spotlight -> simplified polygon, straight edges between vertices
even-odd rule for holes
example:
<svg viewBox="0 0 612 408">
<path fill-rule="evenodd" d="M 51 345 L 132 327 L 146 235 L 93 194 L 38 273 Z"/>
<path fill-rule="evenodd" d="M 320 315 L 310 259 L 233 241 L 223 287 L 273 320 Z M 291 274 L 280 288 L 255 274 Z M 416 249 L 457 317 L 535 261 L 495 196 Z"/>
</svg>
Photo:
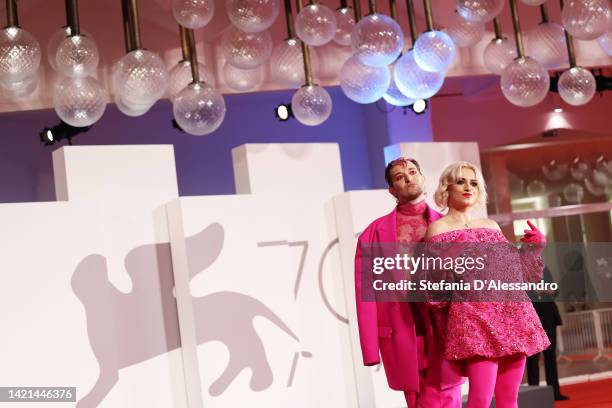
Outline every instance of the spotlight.
<svg viewBox="0 0 612 408">
<path fill-rule="evenodd" d="M 176 129 L 184 134 L 185 132 L 180 126 L 177 121 L 173 118 L 171 121 L 172 125 L 172 128 Z"/>
<path fill-rule="evenodd" d="M 413 112 L 418 115 L 424 114 L 427 109 L 428 105 L 427 101 L 423 99 L 418 99 L 410 106 Z"/>
<path fill-rule="evenodd" d="M 275 115 L 278 120 L 282 122 L 287 121 L 292 117 L 294 117 L 291 106 L 291 104 L 279 104 L 274 110 Z"/>
<path fill-rule="evenodd" d="M 563 111 L 563 109 L 559 107 L 557 107 L 552 110 L 556 113 L 562 113 Z"/>
<path fill-rule="evenodd" d="M 60 120 L 60 123 L 50 128 L 47 127 L 42 130 L 39 135 L 42 143 L 46 145 L 52 145 L 55 143 L 65 139 L 68 140 L 68 144 L 72 145 L 71 141 L 73 137 L 81 133 L 87 132 L 92 126 L 82 127 L 75 127 L 68 124 Z"/>
</svg>

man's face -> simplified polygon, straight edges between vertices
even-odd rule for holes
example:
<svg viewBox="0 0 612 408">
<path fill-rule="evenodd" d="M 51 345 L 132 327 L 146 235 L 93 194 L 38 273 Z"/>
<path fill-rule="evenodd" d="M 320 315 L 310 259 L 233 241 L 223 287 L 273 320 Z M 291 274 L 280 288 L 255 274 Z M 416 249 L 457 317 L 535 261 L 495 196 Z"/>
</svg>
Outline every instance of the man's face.
<svg viewBox="0 0 612 408">
<path fill-rule="evenodd" d="M 399 164 L 391 168 L 390 174 L 393 185 L 389 189 L 390 193 L 397 198 L 400 204 L 412 201 L 420 196 L 423 192 L 423 187 L 425 180 L 424 176 L 423 176 L 412 162 L 406 161 L 406 165 Z"/>
</svg>

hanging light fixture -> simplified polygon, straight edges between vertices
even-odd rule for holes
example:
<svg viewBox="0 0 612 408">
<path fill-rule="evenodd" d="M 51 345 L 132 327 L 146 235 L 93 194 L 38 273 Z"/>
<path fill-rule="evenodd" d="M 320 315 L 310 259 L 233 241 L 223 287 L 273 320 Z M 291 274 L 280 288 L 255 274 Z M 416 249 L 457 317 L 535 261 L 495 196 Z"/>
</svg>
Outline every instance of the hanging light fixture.
<svg viewBox="0 0 612 408">
<path fill-rule="evenodd" d="M 310 4 L 302 9 L 297 15 L 295 23 L 296 31 L 299 38 L 307 44 L 313 46 L 320 46 L 325 44 L 332 40 L 336 33 L 337 24 L 334 13 L 327 7 L 321 4 L 316 0 L 310 0 Z"/>
<path fill-rule="evenodd" d="M 388 103 L 394 106 L 406 107 L 414 104 L 415 100 L 409 98 L 401 92 L 397 86 L 394 78 L 395 74 L 395 64 L 397 61 L 390 65 L 389 69 L 391 74 L 391 80 L 388 88 L 386 92 L 383 96 L 383 99 Z M 390 0 L 390 6 L 391 16 L 395 21 L 399 21 L 397 13 L 397 5 L 396 0 Z"/>
<path fill-rule="evenodd" d="M 26 96 L 32 93 L 36 89 L 37 83 L 37 72 L 40 65 L 41 55 L 39 43 L 36 40 L 29 32 L 19 27 L 17 8 L 15 0 L 6 0 L 7 21 L 7 25 L 0 33 L 0 87 L 14 96 Z"/>
<path fill-rule="evenodd" d="M 295 92 L 292 98 L 291 106 L 294 117 L 301 123 L 308 126 L 314 126 L 319 125 L 327 120 L 331 114 L 332 110 L 332 100 L 330 95 L 324 88 L 314 84 L 310 59 L 309 46 L 303 42 L 301 44 L 302 49 L 305 84 Z M 296 4 L 298 13 L 302 11 L 302 0 L 296 0 Z"/>
<path fill-rule="evenodd" d="M 456 52 L 456 48 L 454 42 L 448 34 L 442 31 L 434 29 L 431 4 L 430 0 L 423 0 L 424 7 L 426 18 L 426 32 L 419 36 L 414 45 L 414 57 L 417 63 L 423 70 L 431 72 L 443 72 L 451 64 Z"/>
<path fill-rule="evenodd" d="M 172 0 L 172 8 L 174 17 L 179 24 L 184 27 L 194 29 L 204 28 L 212 19 L 215 13 L 214 0 Z"/>
<path fill-rule="evenodd" d="M 452 39 L 456 46 L 463 48 L 468 48 L 474 46 L 481 40 L 484 35 L 485 29 L 485 24 L 481 22 L 468 21 L 456 12 L 455 12 L 449 23 L 449 24 L 445 31 Z"/>
<path fill-rule="evenodd" d="M 541 22 L 534 28 L 525 34 L 525 43 L 527 54 L 531 56 L 547 69 L 553 69 L 558 68 L 566 62 L 565 53 L 566 48 L 564 31 L 563 27 L 559 24 L 549 21 L 548 13 L 545 4 L 540 4 Z"/>
<path fill-rule="evenodd" d="M 456 9 L 460 15 L 468 21 L 485 23 L 498 16 L 503 8 L 504 0 L 481 0 L 477 1 L 469 0 L 455 0 Z"/>
<path fill-rule="evenodd" d="M 427 99 L 431 97 L 439 91 L 444 81 L 444 72 L 430 72 L 423 70 L 415 60 L 414 49 L 410 49 L 395 63 L 394 79 L 397 86 L 400 91 L 409 98 L 416 100 L 419 99 Z M 414 46 L 417 40 L 417 31 L 413 4 L 412 0 L 406 0 L 410 30 Z"/>
<path fill-rule="evenodd" d="M 102 84 L 96 79 L 90 76 L 96 71 L 99 59 L 98 51 L 92 39 L 83 35 L 80 28 L 77 0 L 66 0 L 67 20 L 69 24 L 71 35 L 63 40 L 57 48 L 56 65 L 59 72 L 67 76 L 54 89 L 53 103 L 55 111 L 62 121 L 74 127 L 87 127 L 92 125 L 102 117 L 106 108 L 106 91 Z"/>
<path fill-rule="evenodd" d="M 305 81 L 303 66 L 303 55 L 301 41 L 296 37 L 293 22 L 292 15 L 291 0 L 284 0 L 286 25 L 287 31 L 287 39 L 281 42 L 275 46 L 270 59 L 271 76 L 273 80 L 287 86 L 294 88 L 300 87 Z M 309 48 L 310 59 L 313 72 L 318 72 L 319 60 L 318 55 L 313 48 Z"/>
<path fill-rule="evenodd" d="M 365 104 L 371 103 L 376 101 L 382 97 L 388 89 L 391 79 L 390 69 L 386 66 L 380 67 L 374 67 L 363 64 L 357 55 L 353 55 L 345 61 L 340 71 L 340 85 L 345 95 L 350 99 L 358 103 Z M 361 16 L 361 10 L 359 0 L 353 0 L 356 22 L 359 23 Z"/>
<path fill-rule="evenodd" d="M 590 71 L 576 65 L 576 59 L 573 45 L 573 41 L 569 33 L 565 31 L 567 50 L 570 63 L 570 69 L 562 73 L 558 82 L 558 88 L 559 94 L 564 101 L 570 105 L 579 106 L 588 103 L 593 97 L 596 91 L 596 82 L 594 76 Z M 560 0 L 562 11 L 564 8 L 564 0 Z"/>
<path fill-rule="evenodd" d="M 351 41 L 355 55 L 357 55 L 362 63 L 375 67 L 381 67 L 389 65 L 398 58 L 402 51 L 404 44 L 403 33 L 399 24 L 394 19 L 382 14 L 376 12 L 376 0 L 369 0 L 369 14 L 363 18 L 356 24 L 351 36 Z"/>
<path fill-rule="evenodd" d="M 92 38 L 81 33 L 79 19 L 77 0 L 65 0 L 68 20 L 71 34 L 62 40 L 58 45 L 55 56 L 55 66 L 57 71 L 61 74 L 68 77 L 86 77 L 94 74 L 97 68 L 99 61 L 99 53 L 96 45 Z"/>
<path fill-rule="evenodd" d="M 125 114 L 131 116 L 140 116 L 147 112 L 159 98 L 163 96 L 168 84 L 168 73 L 162 58 L 157 54 L 142 48 L 139 29 L 137 4 L 135 0 L 122 0 L 126 46 L 126 54 L 112 65 L 112 81 L 115 101 L 119 109 Z"/>
<path fill-rule="evenodd" d="M 72 14 L 71 7 L 69 2 L 65 1 L 66 25 L 56 30 L 51 36 L 47 44 L 47 59 L 53 70 L 58 71 L 56 63 L 56 59 L 58 47 L 63 40 L 72 35 L 71 26 L 72 18 Z M 87 36 L 85 37 L 93 38 L 90 33 L 85 30 L 81 28 L 80 30 L 82 35 Z"/>
<path fill-rule="evenodd" d="M 192 82 L 180 92 L 176 96 L 173 101 L 173 112 L 174 118 L 182 130 L 190 134 L 199 136 L 203 135 L 207 135 L 213 132 L 220 126 L 224 119 L 226 111 L 226 106 L 223 96 L 211 86 L 201 81 L 199 76 L 197 55 L 195 45 L 193 30 L 186 28 L 186 35 L 182 36 L 182 40 L 187 42 L 188 51 L 192 76 Z"/>
<path fill-rule="evenodd" d="M 179 25 L 179 30 L 181 41 L 182 60 L 177 63 L 170 71 L 167 92 L 168 97 L 172 101 L 180 91 L 184 89 L 192 80 L 191 69 L 191 63 L 189 53 L 189 47 L 187 46 L 186 35 L 187 35 L 185 26 Z M 212 86 L 216 84 L 213 76 L 203 64 L 198 62 L 198 69 L 199 77 L 203 79 L 203 81 Z"/>
<path fill-rule="evenodd" d="M 241 30 L 234 25 L 230 25 L 224 31 L 221 40 L 221 47 L 227 62 L 241 69 L 251 69 L 256 68 L 268 61 L 272 52 L 272 38 L 269 31 L 265 30 L 260 32 L 252 33 L 248 33 Z"/>
<path fill-rule="evenodd" d="M 569 0 L 563 8 L 561 15 L 564 28 L 574 37 L 581 40 L 593 40 L 610 30 L 610 22 L 612 19 L 612 13 L 610 0 Z"/>
<path fill-rule="evenodd" d="M 511 10 L 518 58 L 508 65 L 503 71 L 501 75 L 501 88 L 504 95 L 509 101 L 515 105 L 523 107 L 528 107 L 533 106 L 541 102 L 546 96 L 548 92 L 550 84 L 550 79 L 546 70 L 535 60 L 525 55 L 523 43 L 517 4 L 517 0 L 510 0 Z"/>
<path fill-rule="evenodd" d="M 222 70 L 225 83 L 229 88 L 238 92 L 243 92 L 255 90 L 262 85 L 264 78 L 264 66 L 260 66 L 256 68 L 245 70 L 235 67 L 227 62 L 224 65 Z"/>
<path fill-rule="evenodd" d="M 485 48 L 483 55 L 484 62 L 487 69 L 491 72 L 500 75 L 508 64 L 510 64 L 517 56 L 515 43 L 502 35 L 501 25 L 499 17 L 495 17 L 493 21 L 494 25 L 495 37 Z"/>
<path fill-rule="evenodd" d="M 335 17 L 337 25 L 336 32 L 334 36 L 333 41 L 342 46 L 351 46 L 351 35 L 356 23 L 355 19 L 354 10 L 347 5 L 347 0 L 340 0 L 340 7 L 335 12 Z"/>
<path fill-rule="evenodd" d="M 226 0 L 226 8 L 227 14 L 232 24 L 244 32 L 249 33 L 257 33 L 268 29 L 275 21 L 278 16 L 280 8 L 279 0 Z"/>
</svg>

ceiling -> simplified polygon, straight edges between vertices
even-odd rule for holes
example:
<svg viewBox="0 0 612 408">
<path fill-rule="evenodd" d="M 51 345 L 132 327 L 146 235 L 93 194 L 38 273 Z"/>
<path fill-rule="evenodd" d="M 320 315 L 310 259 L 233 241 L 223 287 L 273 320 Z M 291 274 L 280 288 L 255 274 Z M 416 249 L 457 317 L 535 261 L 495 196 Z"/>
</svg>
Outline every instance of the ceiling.
<svg viewBox="0 0 612 408">
<path fill-rule="evenodd" d="M 46 54 L 46 42 L 53 32 L 65 24 L 65 9 L 63 0 L 17 0 L 20 26 L 33 34 L 41 44 L 43 56 L 39 87 L 32 97 L 18 100 L 0 94 L 0 112 L 48 108 L 52 106 L 52 88 L 58 77 L 48 65 Z M 101 56 L 98 78 L 108 84 L 108 74 L 111 64 L 125 53 L 120 0 L 79 1 L 80 26 L 91 33 L 98 46 Z M 142 43 L 143 47 L 162 54 L 169 68 L 180 59 L 178 26 L 172 15 L 171 0 L 139 0 L 138 5 Z M 482 51 L 491 38 L 490 33 L 474 48 L 461 50 L 447 73 L 447 77 L 458 77 L 453 81 L 448 81 L 441 93 L 453 92 L 476 94 L 499 89 L 495 77 L 473 78 L 488 75 L 482 64 Z M 220 70 L 225 62 L 217 44 L 222 30 L 230 24 L 225 11 L 225 1 L 216 0 L 216 15 L 208 26 L 196 32 L 200 61 L 205 63 L 212 70 L 221 91 L 225 93 L 233 92 L 224 85 Z M 350 49 L 332 44 L 317 48 L 321 62 L 317 81 L 323 85 L 338 85 L 338 71 L 343 62 L 350 54 Z M 606 66 L 611 64 L 612 58 L 606 56 L 595 42 L 576 41 L 578 60 L 582 66 Z M 435 25 L 442 27 L 447 24 L 454 11 L 454 0 L 432 0 Z M 537 25 L 540 20 L 539 8 L 526 6 L 520 2 L 519 7 L 523 30 Z M 282 12 L 270 30 L 275 43 L 282 41 L 287 35 Z M 503 32 L 510 36 L 512 27 L 508 3 L 501 14 Z M 400 23 L 407 34 L 407 17 L 405 1 L 398 0 L 398 12 Z M 420 31 L 425 30 L 422 1 L 414 0 L 418 16 L 417 23 Z M 550 20 L 559 21 L 559 5 L 556 1 L 548 0 Z M 282 89 L 280 85 L 272 82 L 267 74 L 266 80 L 256 91 Z M 388 1 L 377 1 L 378 11 L 388 15 Z M 340 1 L 320 1 L 333 9 L 339 7 Z M 0 12 L 0 20 L 5 21 L 6 13 L 4 7 Z M 362 0 L 362 11 L 367 11 L 368 2 Z M 486 31 L 493 32 L 493 27 L 489 24 Z"/>
</svg>

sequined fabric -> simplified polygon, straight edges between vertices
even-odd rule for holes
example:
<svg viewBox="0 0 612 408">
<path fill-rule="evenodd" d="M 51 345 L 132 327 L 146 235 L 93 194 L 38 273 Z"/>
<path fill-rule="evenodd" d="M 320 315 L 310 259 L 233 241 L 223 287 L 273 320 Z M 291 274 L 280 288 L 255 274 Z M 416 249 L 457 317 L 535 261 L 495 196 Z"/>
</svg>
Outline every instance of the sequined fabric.
<svg viewBox="0 0 612 408">
<path fill-rule="evenodd" d="M 438 325 L 442 338 L 446 339 L 444 355 L 447 360 L 460 360 L 477 356 L 488 358 L 497 358 L 508 355 L 519 354 L 532 355 L 548 348 L 550 343 L 531 302 L 452 302 L 448 303 L 448 317 L 445 324 Z M 429 241 L 433 243 L 440 242 L 508 242 L 500 231 L 489 228 L 478 228 L 450 231 L 433 236 Z M 538 252 L 526 251 L 519 254 L 525 281 L 541 280 L 543 265 Z M 511 269 L 516 265 L 516 252 L 510 252 L 512 246 L 498 245 L 495 257 L 502 260 L 506 257 L 506 265 L 501 265 L 500 270 Z M 508 253 L 498 253 L 502 248 L 508 248 Z"/>
<path fill-rule="evenodd" d="M 397 237 L 399 242 L 406 243 L 411 243 L 423 241 L 428 225 L 428 224 L 424 217 L 424 214 L 427 209 L 427 204 L 424 199 L 420 202 L 415 204 L 406 203 L 397 206 Z"/>
</svg>

